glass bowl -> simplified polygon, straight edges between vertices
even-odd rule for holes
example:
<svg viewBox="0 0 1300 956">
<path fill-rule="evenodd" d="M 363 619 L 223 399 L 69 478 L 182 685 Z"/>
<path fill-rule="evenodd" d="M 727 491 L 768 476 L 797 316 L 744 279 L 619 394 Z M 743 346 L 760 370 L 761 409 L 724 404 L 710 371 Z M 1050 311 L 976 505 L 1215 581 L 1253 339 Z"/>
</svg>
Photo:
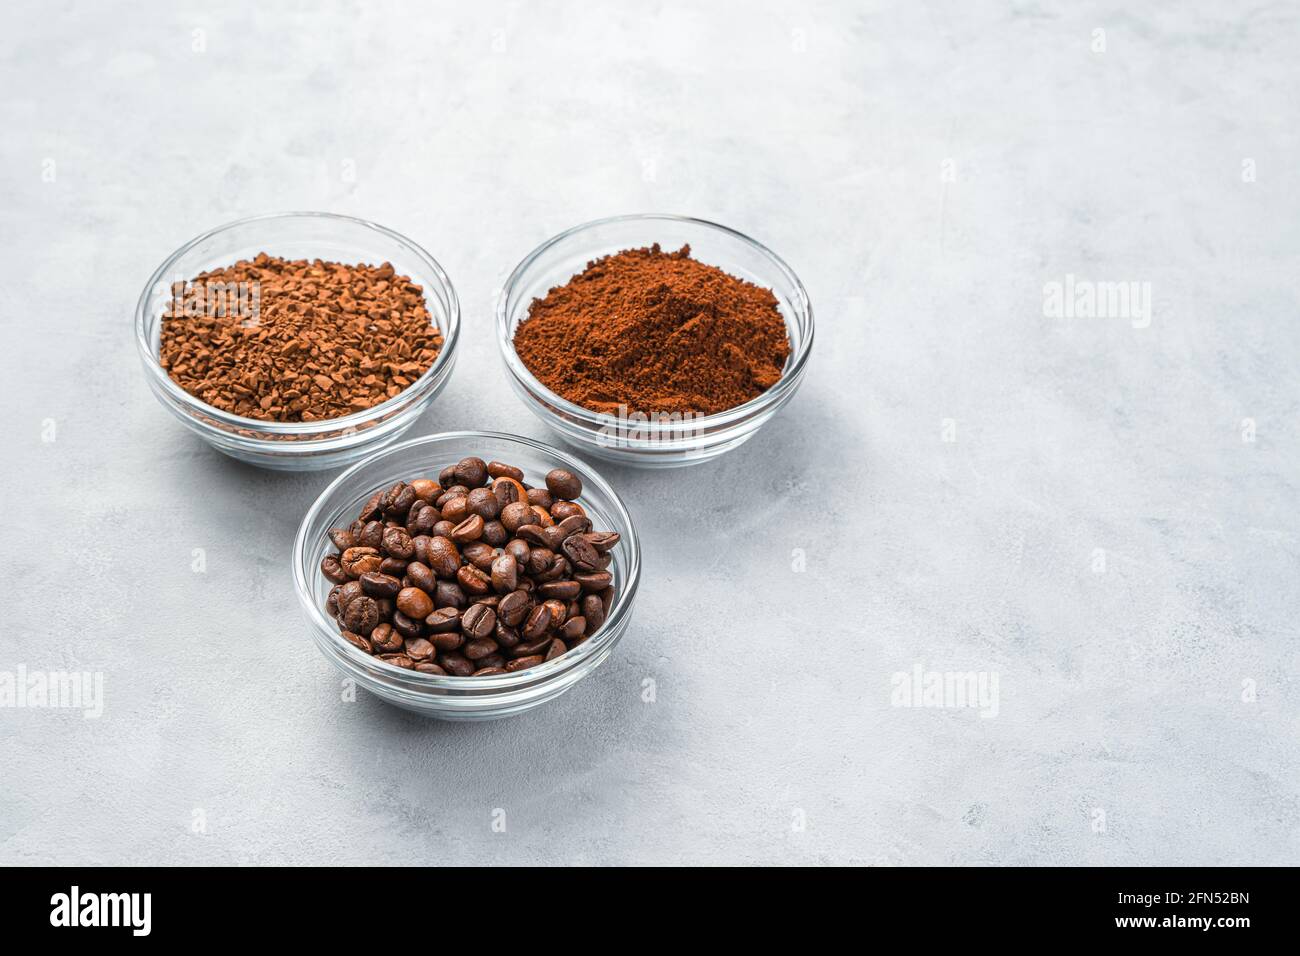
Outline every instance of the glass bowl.
<svg viewBox="0 0 1300 956">
<path fill-rule="evenodd" d="M 458 298 L 445 272 L 427 252 L 400 234 L 365 220 L 324 213 L 276 213 L 235 221 L 198 236 L 169 256 L 150 278 L 138 302 L 135 318 L 135 338 L 149 385 L 162 405 L 193 431 L 223 453 L 252 464 L 277 470 L 313 470 L 337 467 L 366 456 L 404 433 L 445 385 L 454 365 L 460 320 Z M 177 385 L 159 364 L 161 316 L 170 300 L 172 283 L 189 281 L 202 272 L 253 257 L 260 252 L 286 258 L 379 264 L 386 261 L 423 288 L 427 309 L 445 341 L 433 365 L 398 396 L 354 415 L 314 422 L 269 422 L 235 415 L 206 404 Z"/>
<path fill-rule="evenodd" d="M 709 460 L 748 441 L 794 394 L 802 379 L 813 340 L 813 310 L 805 289 L 793 271 L 771 250 L 737 231 L 712 222 L 667 214 L 644 214 L 608 218 L 577 226 L 543 243 L 515 268 L 498 299 L 496 312 L 498 343 L 512 386 L 532 412 L 570 446 L 598 459 L 642 467 L 676 467 Z M 781 379 L 763 394 L 739 406 L 717 414 L 665 421 L 645 420 L 644 416 L 596 412 L 568 401 L 544 386 L 521 361 L 512 343 L 517 325 L 526 317 L 532 301 L 581 272 L 591 260 L 629 248 L 647 247 L 657 242 L 667 252 L 689 242 L 693 257 L 774 292 L 792 345 Z"/>
<path fill-rule="evenodd" d="M 607 658 L 627 628 L 637 591 L 641 553 L 632 520 L 619 496 L 601 476 L 584 463 L 540 442 L 505 434 L 466 431 L 445 433 L 406 441 L 374 455 L 344 471 L 320 495 L 302 521 L 293 548 L 293 575 L 313 641 L 333 664 L 362 687 L 394 705 L 428 716 L 448 720 L 476 720 L 506 717 L 532 709 L 560 695 L 598 667 Z M 417 476 L 436 476 L 442 468 L 468 456 L 503 461 L 521 468 L 530 484 L 541 485 L 550 469 L 565 468 L 582 478 L 583 493 L 579 501 L 597 529 L 618 531 L 622 538 L 611 552 L 616 597 L 605 622 L 588 640 L 554 660 L 517 673 L 483 677 L 438 676 L 405 669 L 381 661 L 348 644 L 324 609 L 331 584 L 320 571 L 321 560 L 334 549 L 326 536 L 330 528 L 349 525 L 374 491 Z"/>
</svg>

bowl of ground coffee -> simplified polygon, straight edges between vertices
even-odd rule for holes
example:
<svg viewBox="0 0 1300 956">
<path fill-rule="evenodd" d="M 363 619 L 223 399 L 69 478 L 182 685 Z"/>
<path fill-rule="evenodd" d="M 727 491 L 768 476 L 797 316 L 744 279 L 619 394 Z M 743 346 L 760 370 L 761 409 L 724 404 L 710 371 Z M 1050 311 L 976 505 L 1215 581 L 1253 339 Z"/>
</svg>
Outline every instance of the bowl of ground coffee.
<svg viewBox="0 0 1300 956">
<path fill-rule="evenodd" d="M 600 220 L 573 228 L 547 241 L 522 261 L 507 281 L 497 304 L 497 339 L 513 387 L 532 411 L 567 443 L 597 458 L 646 467 L 674 467 L 708 460 L 747 441 L 793 396 L 802 378 L 813 339 L 813 311 L 798 277 L 778 256 L 754 240 L 719 224 L 671 215 L 633 215 Z"/>
<path fill-rule="evenodd" d="M 168 257 L 149 280 L 136 308 L 135 327 L 137 345 L 149 384 L 161 403 L 190 429 L 224 453 L 259 466 L 288 470 L 332 468 L 358 460 L 397 438 L 410 427 L 448 381 L 454 361 L 460 323 L 458 298 L 445 272 L 427 252 L 396 232 L 363 220 L 323 213 L 283 213 L 235 221 L 199 236 Z"/>
<path fill-rule="evenodd" d="M 493 719 L 523 712 L 561 695 L 606 660 L 628 627 L 640 575 L 639 539 L 627 509 L 612 487 L 590 466 L 539 442 L 516 436 L 484 432 L 454 432 L 401 442 L 353 465 L 324 490 L 303 519 L 293 548 L 295 586 L 315 644 L 342 673 L 389 703 L 430 716 L 453 720 Z"/>
</svg>

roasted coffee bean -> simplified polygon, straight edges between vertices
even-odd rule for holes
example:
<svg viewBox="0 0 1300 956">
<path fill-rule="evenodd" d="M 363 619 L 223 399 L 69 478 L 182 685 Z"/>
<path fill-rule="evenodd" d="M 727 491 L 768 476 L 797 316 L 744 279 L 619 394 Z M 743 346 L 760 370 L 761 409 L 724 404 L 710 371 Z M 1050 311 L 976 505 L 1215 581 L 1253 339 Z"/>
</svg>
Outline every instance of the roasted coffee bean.
<svg viewBox="0 0 1300 956">
<path fill-rule="evenodd" d="M 563 555 L 553 554 L 549 568 L 534 575 L 535 581 L 539 584 L 558 579 L 569 573 L 571 569 L 569 562 Z"/>
<path fill-rule="evenodd" d="M 435 653 L 435 646 L 428 640 L 422 637 L 418 637 L 405 643 L 405 653 L 414 661 L 421 661 L 429 659 L 433 657 Z"/>
<path fill-rule="evenodd" d="M 374 628 L 370 635 L 370 639 L 376 653 L 395 653 L 401 651 L 404 645 L 404 637 L 396 628 L 386 623 L 381 623 Z"/>
<path fill-rule="evenodd" d="M 325 557 L 321 563 L 321 569 L 322 573 L 327 579 L 336 584 L 342 584 L 350 579 L 349 575 L 342 568 L 338 555 L 330 554 Z"/>
<path fill-rule="evenodd" d="M 574 567 L 580 570 L 591 571 L 598 570 L 600 556 L 591 543 L 582 537 L 575 535 L 564 540 L 562 548 L 565 555 L 572 563 Z"/>
<path fill-rule="evenodd" d="M 491 484 L 492 491 L 502 509 L 512 503 L 520 502 L 527 503 L 527 491 L 520 481 L 508 476 L 500 476 Z"/>
<path fill-rule="evenodd" d="M 456 464 L 454 473 L 458 482 L 470 488 L 474 488 L 485 484 L 488 479 L 487 465 L 482 459 L 475 457 L 466 457 Z"/>
<path fill-rule="evenodd" d="M 508 650 L 519 644 L 521 639 L 515 627 L 504 624 L 499 618 L 494 633 L 493 638 L 501 648 Z"/>
<path fill-rule="evenodd" d="M 507 673 L 506 668 L 499 666 L 480 667 L 472 676 L 476 678 L 501 675 Z"/>
<path fill-rule="evenodd" d="M 447 631 L 430 634 L 429 639 L 440 652 L 454 651 L 461 647 L 465 640 L 464 636 L 458 631 Z"/>
<path fill-rule="evenodd" d="M 437 663 L 448 673 L 458 677 L 466 677 L 472 675 L 475 669 L 473 663 L 461 654 L 456 652 L 447 652 L 439 655 Z"/>
<path fill-rule="evenodd" d="M 495 653 L 498 648 L 494 641 L 487 639 L 475 639 L 467 642 L 462 650 L 464 656 L 473 661 L 477 661 Z"/>
<path fill-rule="evenodd" d="M 481 640 L 490 636 L 495 628 L 497 616 L 492 608 L 482 604 L 474 604 L 465 610 L 461 618 L 461 630 L 469 638 L 476 640 Z"/>
<path fill-rule="evenodd" d="M 347 630 L 341 630 L 342 637 L 351 644 L 366 653 L 371 654 L 374 652 L 372 643 L 369 639 L 365 637 Z"/>
<path fill-rule="evenodd" d="M 339 587 L 337 599 L 337 605 L 341 613 L 351 601 L 365 593 L 359 581 L 350 580 Z"/>
<path fill-rule="evenodd" d="M 470 594 L 487 594 L 491 589 L 491 578 L 484 572 L 472 565 L 464 565 L 457 571 L 457 580 L 464 591 Z"/>
<path fill-rule="evenodd" d="M 434 593 L 437 583 L 437 579 L 431 568 L 419 561 L 412 561 L 406 567 L 406 577 L 410 585 L 418 588 L 430 594 Z"/>
<path fill-rule="evenodd" d="M 424 591 L 416 587 L 408 587 L 400 590 L 396 597 L 397 609 L 409 617 L 415 620 L 423 619 L 434 611 L 434 603 L 432 598 Z"/>
<path fill-rule="evenodd" d="M 549 541 L 544 528 L 538 523 L 521 525 L 516 530 L 516 535 L 534 548 L 543 548 L 550 549 Z"/>
<path fill-rule="evenodd" d="M 543 598 L 553 598 L 567 601 L 577 597 L 581 592 L 581 587 L 576 580 L 563 580 L 561 581 L 550 581 L 543 584 L 539 587 L 538 592 Z"/>
<path fill-rule="evenodd" d="M 485 520 L 478 514 L 472 514 L 455 526 L 450 535 L 451 540 L 458 544 L 463 545 L 481 538 Z"/>
<path fill-rule="evenodd" d="M 598 592 L 609 586 L 612 582 L 613 578 L 611 573 L 606 571 L 598 571 L 594 572 L 574 572 L 573 581 L 580 586 L 583 591 L 592 592 Z"/>
<path fill-rule="evenodd" d="M 369 547 L 353 547 L 343 552 L 340 558 L 341 567 L 348 577 L 355 579 L 359 578 L 362 574 L 379 570 L 382 560 L 377 550 Z"/>
<path fill-rule="evenodd" d="M 538 545 L 531 550 L 527 564 L 527 573 L 534 576 L 545 572 L 551 568 L 555 557 L 554 552 L 542 545 Z"/>
<path fill-rule="evenodd" d="M 547 475 L 547 488 L 528 488 L 522 471 L 504 463 L 467 458 L 440 472 L 438 482 L 426 477 L 395 483 L 371 496 L 354 521 L 327 533 L 338 551 L 321 561 L 322 573 L 332 584 L 325 603 L 349 643 L 397 666 L 438 675 L 501 674 L 554 659 L 587 640 L 607 620 L 614 598 L 611 551 L 620 539 L 616 531 L 596 531 L 580 503 L 581 480 L 561 468 Z"/>
<path fill-rule="evenodd" d="M 330 529 L 328 533 L 331 542 L 338 551 L 341 552 L 357 545 L 356 537 L 349 529 L 341 528 Z"/>
<path fill-rule="evenodd" d="M 567 616 L 568 606 L 565 601 L 554 599 L 549 599 L 544 602 L 544 606 L 548 608 L 551 614 L 550 626 L 552 629 L 560 627 L 563 623 Z"/>
<path fill-rule="evenodd" d="M 583 597 L 581 604 L 583 615 L 587 622 L 589 633 L 593 632 L 603 625 L 606 614 L 601 598 L 595 594 L 589 594 Z"/>
<path fill-rule="evenodd" d="M 417 499 L 414 489 L 407 485 L 395 496 L 386 512 L 390 517 L 401 518 L 407 514 L 411 506 Z"/>
<path fill-rule="evenodd" d="M 359 579 L 360 586 L 365 593 L 373 597 L 380 597 L 395 598 L 402 589 L 402 583 L 400 579 L 386 574 L 375 572 L 371 572 L 362 575 Z"/>
<path fill-rule="evenodd" d="M 521 636 L 524 641 L 536 641 L 547 633 L 551 625 L 552 616 L 550 608 L 543 603 L 533 608 L 521 630 Z"/>
<path fill-rule="evenodd" d="M 591 528 L 591 521 L 584 515 L 575 514 L 567 517 L 560 521 L 558 527 L 563 539 L 575 534 L 586 532 Z"/>
<path fill-rule="evenodd" d="M 402 636 L 408 638 L 413 638 L 419 636 L 422 630 L 422 626 L 420 621 L 411 619 L 401 612 L 395 610 L 392 615 L 392 627 Z"/>
<path fill-rule="evenodd" d="M 488 475 L 494 479 L 504 477 L 510 478 L 517 482 L 522 482 L 524 478 L 524 473 L 518 468 L 502 462 L 494 460 L 488 463 L 486 467 Z"/>
<path fill-rule="evenodd" d="M 510 536 L 502 523 L 498 520 L 494 520 L 485 522 L 482 537 L 483 541 L 493 547 L 501 547 L 509 540 Z"/>
<path fill-rule="evenodd" d="M 468 493 L 467 504 L 470 512 L 481 517 L 486 521 L 496 519 L 501 509 L 501 504 L 491 488 L 475 488 Z"/>
<path fill-rule="evenodd" d="M 440 580 L 433 596 L 437 607 L 445 607 L 464 608 L 468 602 L 464 590 L 456 582 Z"/>
<path fill-rule="evenodd" d="M 441 518 L 440 512 L 430 504 L 425 504 L 417 511 L 412 509 L 413 517 L 408 518 L 407 531 L 414 536 L 430 534 L 437 523 Z"/>
<path fill-rule="evenodd" d="M 498 618 L 510 626 L 516 626 L 524 620 L 531 606 L 531 601 L 527 593 L 521 590 L 514 590 L 502 598 L 497 609 Z"/>
<path fill-rule="evenodd" d="M 461 550 L 461 555 L 463 560 L 477 567 L 481 570 L 490 572 L 491 566 L 497 555 L 495 548 L 481 541 L 475 541 L 464 546 Z"/>
<path fill-rule="evenodd" d="M 414 546 L 412 538 L 404 528 L 389 528 L 384 531 L 382 541 L 382 547 L 388 556 L 409 561 L 414 555 Z"/>
<path fill-rule="evenodd" d="M 610 532 L 585 532 L 583 536 L 599 554 L 608 554 L 622 538 L 617 532 Z"/>
<path fill-rule="evenodd" d="M 344 609 L 342 623 L 346 629 L 366 637 L 379 623 L 379 613 L 377 605 L 371 597 L 361 596 L 350 601 Z"/>
<path fill-rule="evenodd" d="M 419 478 L 410 482 L 410 486 L 415 493 L 418 499 L 425 502 L 431 502 L 440 494 L 441 490 L 439 484 L 426 478 Z"/>
<path fill-rule="evenodd" d="M 425 623 L 431 633 L 440 633 L 456 631 L 460 628 L 461 611 L 455 607 L 443 607 L 436 610 L 425 618 Z"/>
<path fill-rule="evenodd" d="M 438 577 L 446 579 L 453 578 L 460 566 L 461 556 L 455 544 L 450 538 L 439 536 L 431 539 L 426 551 L 426 563 Z"/>
<path fill-rule="evenodd" d="M 384 495 L 384 489 L 373 494 L 363 507 L 359 515 L 359 520 L 365 522 L 377 517 L 381 510 L 380 506 Z"/>
<path fill-rule="evenodd" d="M 537 654 L 543 654 L 549 647 L 554 638 L 554 635 L 546 635 L 538 640 L 531 642 L 522 642 L 510 650 L 510 655 L 514 657 L 525 657 Z"/>
<path fill-rule="evenodd" d="M 502 594 L 515 591 L 518 579 L 518 563 L 512 555 L 503 553 L 492 562 L 491 569 L 491 578 L 493 587 L 497 592 Z"/>
<path fill-rule="evenodd" d="M 357 546 L 379 549 L 382 543 L 384 528 L 384 522 L 377 520 L 367 522 L 358 538 Z"/>
<path fill-rule="evenodd" d="M 505 506 L 500 513 L 500 521 L 507 531 L 523 537 L 520 533 L 521 528 L 540 525 L 540 520 L 532 507 L 522 502 L 515 502 Z"/>
<path fill-rule="evenodd" d="M 545 482 L 548 490 L 554 498 L 559 499 L 575 500 L 580 497 L 582 489 L 581 480 L 571 472 L 564 469 L 554 469 L 546 475 Z"/>
<path fill-rule="evenodd" d="M 515 557 L 522 572 L 528 563 L 531 552 L 531 548 L 528 543 L 518 538 L 513 538 L 504 545 L 504 551 Z"/>
<path fill-rule="evenodd" d="M 457 524 L 465 519 L 469 514 L 469 505 L 467 495 L 459 494 L 452 497 L 439 507 L 444 520 Z"/>
<path fill-rule="evenodd" d="M 558 524 L 570 518 L 585 518 L 585 511 L 577 504 L 570 501 L 561 500 L 555 502 L 549 510 L 552 517 Z"/>
</svg>

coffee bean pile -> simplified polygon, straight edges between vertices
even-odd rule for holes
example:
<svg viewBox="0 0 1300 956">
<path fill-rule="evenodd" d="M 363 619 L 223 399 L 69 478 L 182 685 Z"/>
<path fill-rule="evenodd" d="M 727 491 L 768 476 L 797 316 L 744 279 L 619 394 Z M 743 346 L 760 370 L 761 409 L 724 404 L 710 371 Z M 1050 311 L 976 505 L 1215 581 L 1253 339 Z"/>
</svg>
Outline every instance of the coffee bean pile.
<svg viewBox="0 0 1300 956">
<path fill-rule="evenodd" d="M 324 557 L 320 570 L 333 585 L 325 606 L 348 642 L 390 664 L 427 673 L 463 677 L 496 675 L 524 670 L 556 658 L 589 639 L 604 623 L 615 597 L 610 552 L 621 538 L 616 531 L 595 531 L 580 503 L 582 481 L 566 469 L 551 470 L 543 487 L 528 486 L 519 468 L 470 456 L 442 470 L 437 479 L 417 478 L 374 493 L 350 526 L 328 532 L 337 552 Z"/>
</svg>

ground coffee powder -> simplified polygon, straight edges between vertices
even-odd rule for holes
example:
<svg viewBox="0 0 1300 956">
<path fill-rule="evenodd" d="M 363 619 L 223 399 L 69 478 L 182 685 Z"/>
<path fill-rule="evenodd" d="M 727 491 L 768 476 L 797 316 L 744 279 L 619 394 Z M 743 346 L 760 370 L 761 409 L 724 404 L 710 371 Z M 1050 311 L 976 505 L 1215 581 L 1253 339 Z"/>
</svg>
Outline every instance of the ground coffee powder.
<svg viewBox="0 0 1300 956">
<path fill-rule="evenodd" d="M 712 414 L 741 405 L 777 383 L 791 348 L 774 293 L 691 258 L 689 245 L 667 254 L 656 244 L 648 248 L 631 249 L 590 262 L 584 271 L 530 304 L 529 313 L 516 330 L 514 344 L 520 359 L 544 385 L 571 402 L 596 411 L 617 413 L 621 404 L 630 412 Z"/>
<path fill-rule="evenodd" d="M 174 288 L 170 307 L 162 318 L 160 364 L 180 387 L 208 404 L 245 417 L 273 421 L 318 421 L 360 412 L 399 394 L 431 366 L 443 344 L 441 334 L 431 322 L 421 287 L 386 263 L 377 266 L 276 258 L 265 254 L 205 273 Z"/>
</svg>

